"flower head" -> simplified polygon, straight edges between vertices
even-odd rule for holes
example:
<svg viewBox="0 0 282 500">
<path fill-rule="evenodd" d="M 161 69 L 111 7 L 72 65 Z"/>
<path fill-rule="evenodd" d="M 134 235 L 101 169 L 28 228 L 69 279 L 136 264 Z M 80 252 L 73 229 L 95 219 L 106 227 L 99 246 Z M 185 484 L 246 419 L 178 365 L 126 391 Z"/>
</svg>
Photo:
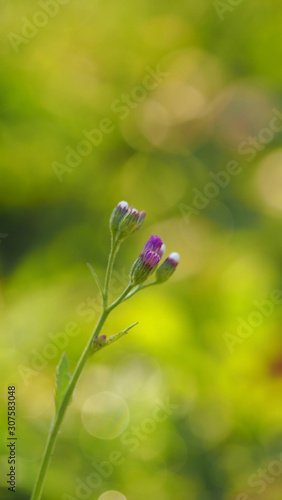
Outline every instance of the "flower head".
<svg viewBox="0 0 282 500">
<path fill-rule="evenodd" d="M 117 231 L 120 223 L 127 213 L 129 209 L 128 203 L 125 201 L 120 201 L 114 209 L 111 215 L 110 220 L 110 229 L 113 231 Z"/>
<path fill-rule="evenodd" d="M 149 276 L 157 266 L 164 252 L 165 247 L 162 240 L 157 236 L 151 236 L 147 243 L 145 244 L 141 253 L 134 263 L 131 270 L 130 275 L 131 281 L 133 285 L 137 285 L 143 283 Z"/>
<path fill-rule="evenodd" d="M 143 212 L 140 212 L 136 209 L 132 207 L 129 207 L 124 217 L 119 224 L 119 238 L 122 239 L 128 236 L 140 228 L 144 221 L 146 213 L 142 211 Z"/>
<path fill-rule="evenodd" d="M 149 250 L 144 253 L 141 253 L 139 257 L 141 261 L 143 266 L 147 267 L 151 270 L 157 266 L 160 260 L 160 258 L 157 253 Z"/>
<path fill-rule="evenodd" d="M 151 236 L 147 243 L 145 245 L 141 253 L 141 255 L 144 255 L 147 251 L 151 251 L 155 253 L 161 258 L 163 255 L 165 250 L 165 246 L 163 242 L 160 237 L 156 236 Z"/>
<path fill-rule="evenodd" d="M 126 201 L 120 201 L 113 211 L 110 220 L 110 228 L 114 237 L 118 240 L 122 240 L 140 228 L 144 221 L 146 214 L 147 213 L 143 211 L 139 212 L 136 208 L 130 207 Z"/>
<path fill-rule="evenodd" d="M 156 281 L 159 282 L 163 282 L 170 278 L 171 276 L 174 272 L 180 260 L 180 255 L 176 252 L 172 252 L 157 270 L 156 275 Z"/>
</svg>

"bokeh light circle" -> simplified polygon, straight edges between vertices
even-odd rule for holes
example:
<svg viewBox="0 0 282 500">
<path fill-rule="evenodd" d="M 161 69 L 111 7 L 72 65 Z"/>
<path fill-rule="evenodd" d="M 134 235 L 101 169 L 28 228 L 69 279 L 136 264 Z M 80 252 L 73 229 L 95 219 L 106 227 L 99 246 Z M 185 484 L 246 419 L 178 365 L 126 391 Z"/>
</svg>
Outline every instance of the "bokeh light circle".
<svg viewBox="0 0 282 500">
<path fill-rule="evenodd" d="M 125 496 L 122 494 L 116 491 L 115 491 L 111 490 L 113 491 L 108 491 L 104 493 L 100 496 L 98 500 L 127 500 Z"/>
<path fill-rule="evenodd" d="M 228 436 L 232 429 L 233 425 L 233 417 L 232 410 L 228 401 L 216 398 L 209 398 L 205 401 L 201 401 L 196 408 L 194 408 L 190 416 L 190 424 L 192 432 L 208 445 L 214 445 L 224 440 Z"/>
<path fill-rule="evenodd" d="M 88 398 L 83 406 L 81 414 L 82 421 L 85 428 L 89 434 L 100 439 L 113 439 L 121 434 L 126 428 L 129 422 L 129 410 L 127 404 L 123 398 L 113 393 L 105 391 L 95 394 Z"/>
<path fill-rule="evenodd" d="M 114 376 L 116 388 L 121 395 L 127 398 L 142 400 L 155 396 L 159 392 L 162 385 L 162 374 L 159 366 L 155 360 L 145 355 L 128 355 L 116 366 Z"/>
<path fill-rule="evenodd" d="M 282 173 L 281 169 L 282 153 L 282 148 L 268 155 L 260 162 L 256 177 L 256 184 L 258 192 L 265 206 L 273 212 L 281 215 L 282 211 Z"/>
</svg>

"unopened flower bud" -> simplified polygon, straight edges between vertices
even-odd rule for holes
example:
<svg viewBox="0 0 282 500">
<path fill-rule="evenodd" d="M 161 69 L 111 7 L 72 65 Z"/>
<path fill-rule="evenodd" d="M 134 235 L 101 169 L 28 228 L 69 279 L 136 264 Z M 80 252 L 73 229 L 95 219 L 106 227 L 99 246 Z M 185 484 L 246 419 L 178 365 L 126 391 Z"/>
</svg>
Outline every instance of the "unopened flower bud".
<svg viewBox="0 0 282 500">
<path fill-rule="evenodd" d="M 161 238 L 157 236 L 151 236 L 147 243 L 145 244 L 141 254 L 145 254 L 148 251 L 152 251 L 156 253 L 161 259 L 163 255 L 165 250 L 165 246 Z"/>
<path fill-rule="evenodd" d="M 104 345 L 107 341 L 107 337 L 106 335 L 102 335 L 97 337 L 96 337 L 93 342 L 96 345 L 100 346 Z"/>
<path fill-rule="evenodd" d="M 128 203 L 125 201 L 120 201 L 114 209 L 111 215 L 110 219 L 110 223 L 109 223 L 111 231 L 115 234 L 118 232 L 119 226 L 119 225 L 123 219 L 126 215 L 129 209 Z"/>
<path fill-rule="evenodd" d="M 97 351 L 97 350 L 105 345 L 107 341 L 107 337 L 106 335 L 102 335 L 94 338 L 90 348 L 89 354 L 92 355 Z"/>
<path fill-rule="evenodd" d="M 144 221 L 146 214 L 144 211 L 140 212 L 136 209 L 132 207 L 130 207 L 127 212 L 125 216 L 121 221 L 119 225 L 119 239 L 123 239 L 130 235 L 141 227 Z"/>
<path fill-rule="evenodd" d="M 157 236 L 152 236 L 145 245 L 141 253 L 134 263 L 130 273 L 130 277 L 132 285 L 138 285 L 144 282 L 152 273 L 158 264 L 163 254 L 164 250 L 164 245 L 161 239 Z"/>
<path fill-rule="evenodd" d="M 169 279 L 174 272 L 178 264 L 180 259 L 180 255 L 176 252 L 172 252 L 157 270 L 156 275 L 156 281 L 161 282 L 163 282 Z"/>
</svg>

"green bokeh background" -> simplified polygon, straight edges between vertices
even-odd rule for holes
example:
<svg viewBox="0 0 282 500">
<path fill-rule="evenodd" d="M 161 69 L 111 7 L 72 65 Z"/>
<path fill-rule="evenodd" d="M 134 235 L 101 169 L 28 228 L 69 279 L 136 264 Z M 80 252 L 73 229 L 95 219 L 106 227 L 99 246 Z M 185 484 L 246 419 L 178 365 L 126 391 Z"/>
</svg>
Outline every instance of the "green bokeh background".
<svg viewBox="0 0 282 500">
<path fill-rule="evenodd" d="M 17 385 L 17 500 L 29 498 L 53 413 L 54 372 L 63 349 L 53 343 L 65 329 L 75 327 L 76 336 L 63 336 L 72 371 L 98 316 L 97 290 L 85 262 L 91 262 L 100 276 L 104 276 L 109 246 L 108 220 L 113 207 L 122 199 L 148 214 L 143 228 L 124 243 L 117 260 L 113 299 L 124 283 L 132 263 L 151 234 L 162 236 L 169 252 L 178 251 L 181 255 L 180 266 L 170 282 L 142 293 L 116 310 L 103 331 L 110 336 L 138 320 L 138 326 L 116 344 L 90 360 L 80 380 L 61 432 L 45 485 L 43 499 L 140 500 L 281 500 L 281 399 L 282 377 L 281 305 L 275 304 L 268 316 L 256 317 L 257 303 L 268 299 L 273 291 L 281 288 L 282 149 L 280 131 L 270 132 L 274 111 L 282 112 L 281 83 L 281 3 L 277 0 L 223 2 L 222 20 L 213 2 L 108 1 L 72 0 L 63 5 L 55 4 L 53 16 L 41 17 L 42 27 L 14 50 L 11 43 L 11 33 L 22 35 L 23 26 L 43 9 L 35 0 L 1 1 L 1 187 L 0 220 L 1 283 L 0 294 L 1 318 L 1 499 L 11 498 L 6 489 L 7 459 L 7 385 Z M 66 165 L 66 146 L 76 150 L 85 130 L 96 129 L 105 117 L 111 120 L 113 129 L 77 166 L 57 177 L 53 162 Z M 189 216 L 196 191 L 207 192 L 212 173 L 224 172 L 229 161 L 238 161 L 239 172 L 196 214 Z M 108 461 L 113 449 L 121 453 L 123 463 L 93 488 L 78 496 L 77 487 L 96 471 L 92 463 Z M 175 406 L 170 415 L 139 439 L 137 450 L 121 441 L 147 423 L 160 401 L 168 400 Z M 144 92 L 143 78 L 158 66 L 165 75 L 155 88 Z M 124 119 L 112 107 L 125 94 L 132 96 Z M 251 327 L 244 338 L 238 336 L 239 317 L 248 322 L 249 318 L 260 325 Z M 94 405 L 89 418 L 84 405 L 94 397 L 105 402 L 105 406 Z M 258 136 L 252 159 L 243 142 Z M 267 479 L 258 480 L 260 468 L 266 469 Z M 93 428 L 93 436 L 84 425 L 86 416 Z M 226 333 L 238 341 L 228 347 Z"/>
</svg>

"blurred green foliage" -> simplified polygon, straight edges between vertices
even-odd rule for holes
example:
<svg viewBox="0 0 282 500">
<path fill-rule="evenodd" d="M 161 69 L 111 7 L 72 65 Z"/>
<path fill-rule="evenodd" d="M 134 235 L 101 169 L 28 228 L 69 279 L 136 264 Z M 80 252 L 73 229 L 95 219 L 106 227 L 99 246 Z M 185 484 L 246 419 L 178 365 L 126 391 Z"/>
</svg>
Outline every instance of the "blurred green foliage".
<svg viewBox="0 0 282 500">
<path fill-rule="evenodd" d="M 89 261 L 103 278 L 109 247 L 108 220 L 113 207 L 122 199 L 148 212 L 144 228 L 125 242 L 117 259 L 113 298 L 125 284 L 129 269 L 149 235 L 157 234 L 164 239 L 168 250 L 181 252 L 181 264 L 170 282 L 136 296 L 113 314 L 103 333 L 114 334 L 137 320 L 140 324 L 119 343 L 92 358 L 82 376 L 58 442 L 44 490 L 44 500 L 79 498 L 76 488 L 96 470 L 92 463 L 109 461 L 113 451 L 120 452 L 122 463 L 82 498 L 109 500 L 143 500 L 150 498 L 165 500 L 220 500 L 281 499 L 281 398 L 282 378 L 281 304 L 267 305 L 264 313 L 257 314 L 259 305 L 281 286 L 282 238 L 281 117 L 282 112 L 280 47 L 282 12 L 279 0 L 243 1 L 225 11 L 221 21 L 213 2 L 148 2 L 72 0 L 59 5 L 59 1 L 5 0 L 1 2 L 1 193 L 0 209 L 1 325 L 1 473 L 2 499 L 10 498 L 6 488 L 7 460 L 7 385 L 17 385 L 17 500 L 29 498 L 54 410 L 54 371 L 63 350 L 67 350 L 72 370 L 98 317 L 99 302 L 94 282 L 85 264 Z M 85 130 L 99 129 L 103 119 L 110 119 L 113 131 L 104 134 L 101 142 L 88 154 L 80 154 L 76 168 L 66 164 L 67 147 L 77 152 Z M 230 161 L 237 162 L 238 175 L 230 175 L 225 187 L 208 187 L 213 175 L 225 171 Z M 148 431 L 154 410 L 168 398 L 176 408 Z M 144 88 L 144 78 L 158 68 L 164 75 L 153 89 Z M 54 161 L 66 167 L 62 175 L 56 175 Z M 140 426 L 148 430 L 133 438 Z M 239 333 L 242 320 L 250 325 Z M 35 21 L 43 27 L 29 27 Z"/>
</svg>

